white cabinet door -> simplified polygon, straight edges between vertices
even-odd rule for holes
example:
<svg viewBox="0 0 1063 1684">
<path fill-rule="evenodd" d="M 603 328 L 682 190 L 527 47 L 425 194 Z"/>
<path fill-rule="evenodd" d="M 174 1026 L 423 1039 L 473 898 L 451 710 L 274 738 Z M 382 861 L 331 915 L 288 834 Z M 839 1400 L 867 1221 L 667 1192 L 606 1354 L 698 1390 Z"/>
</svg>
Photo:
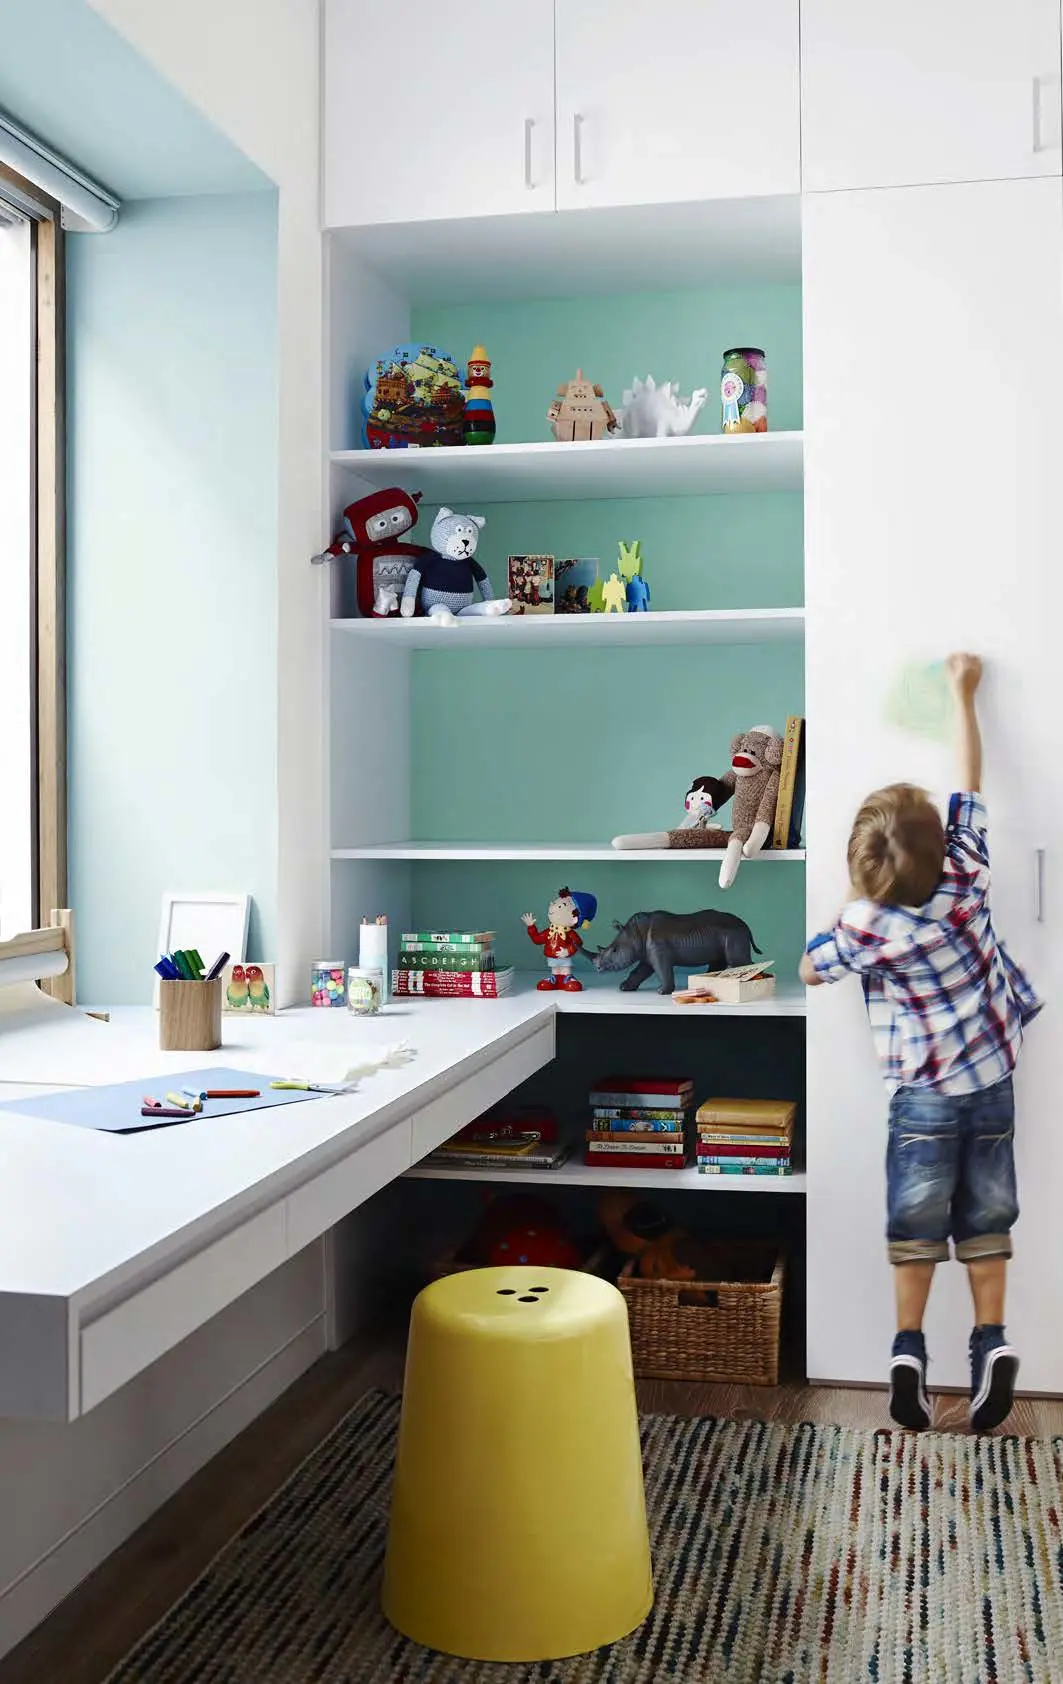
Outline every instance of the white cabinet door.
<svg viewBox="0 0 1063 1684">
<path fill-rule="evenodd" d="M 391 0 L 326 0 L 324 15 L 324 218 L 326 226 L 351 226 L 554 210 L 554 0 L 522 0 L 519 6 L 495 0 Z"/>
<path fill-rule="evenodd" d="M 655 0 L 557 0 L 557 175 L 559 208 L 648 204 L 794 193 L 800 186 L 798 28 L 798 0 Z M 662 250 L 662 273 L 667 273 L 667 249 Z"/>
<path fill-rule="evenodd" d="M 803 187 L 807 191 L 940 183 L 1059 174 L 1061 170 L 1060 97 L 1060 8 L 1057 0 L 892 0 L 887 6 L 843 0 L 801 0 Z"/>
<path fill-rule="evenodd" d="M 1063 798 L 1058 773 L 1058 559 L 1063 503 L 1063 186 L 1059 179 L 822 195 L 805 201 L 803 234 L 806 493 L 808 916 L 813 929 L 829 924 L 846 894 L 845 850 L 852 815 L 869 789 L 903 779 L 946 793 L 955 774 L 949 750 L 896 733 L 885 721 L 887 697 L 899 665 L 969 646 L 989 659 L 982 704 L 997 930 L 1052 1002 L 1063 995 Z M 810 992 L 808 1006 L 808 1371 L 819 1380 L 883 1382 L 893 1330 L 892 1285 L 884 1248 L 886 1101 L 855 980 Z M 1017 1231 L 1007 1324 L 1023 1355 L 1022 1385 L 1063 1392 L 1063 1258 L 1059 1244 L 1059 1189 L 1063 1183 L 1058 1067 L 1058 1005 L 1031 1026 L 1019 1069 L 1017 1147 L 1022 1215 Z M 966 1341 L 971 1322 L 964 1270 L 950 1262 L 934 1284 L 928 1328 L 933 1384 L 966 1385 Z M 1034 917 L 1035 848 L 1046 845 L 1044 922 Z"/>
</svg>

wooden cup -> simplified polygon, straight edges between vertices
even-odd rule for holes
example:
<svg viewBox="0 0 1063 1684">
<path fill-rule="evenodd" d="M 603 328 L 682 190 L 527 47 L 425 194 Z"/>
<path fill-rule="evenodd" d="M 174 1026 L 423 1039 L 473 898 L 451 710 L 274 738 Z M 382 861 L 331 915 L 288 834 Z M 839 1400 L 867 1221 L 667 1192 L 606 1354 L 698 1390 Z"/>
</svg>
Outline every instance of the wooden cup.
<svg viewBox="0 0 1063 1684">
<path fill-rule="evenodd" d="M 212 1051 L 221 1046 L 222 982 L 220 977 L 212 981 L 161 980 L 160 989 L 160 1049 L 170 1051 Z"/>
</svg>

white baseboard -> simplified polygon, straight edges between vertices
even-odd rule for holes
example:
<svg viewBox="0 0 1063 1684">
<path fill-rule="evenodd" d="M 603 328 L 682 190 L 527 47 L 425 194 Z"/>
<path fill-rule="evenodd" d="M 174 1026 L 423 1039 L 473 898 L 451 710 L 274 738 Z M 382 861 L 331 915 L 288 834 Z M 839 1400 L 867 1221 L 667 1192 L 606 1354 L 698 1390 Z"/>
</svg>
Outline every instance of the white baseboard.
<svg viewBox="0 0 1063 1684">
<path fill-rule="evenodd" d="M 300 1377 L 325 1351 L 325 1318 L 321 1312 L 140 1467 L 137 1472 L 71 1530 L 0 1595 L 0 1658 L 9 1652 L 171 1496 Z"/>
</svg>

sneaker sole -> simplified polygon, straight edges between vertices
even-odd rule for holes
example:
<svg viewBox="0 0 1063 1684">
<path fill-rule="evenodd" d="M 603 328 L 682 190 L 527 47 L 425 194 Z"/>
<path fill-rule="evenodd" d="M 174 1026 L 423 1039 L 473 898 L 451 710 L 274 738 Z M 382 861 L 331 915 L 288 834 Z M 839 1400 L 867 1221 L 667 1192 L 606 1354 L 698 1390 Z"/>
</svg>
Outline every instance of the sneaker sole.
<svg viewBox="0 0 1063 1684">
<path fill-rule="evenodd" d="M 920 1431 L 930 1427 L 931 1413 L 925 1389 L 922 1366 L 916 1358 L 902 1356 L 891 1359 L 889 1410 L 893 1422 L 908 1430 Z"/>
<path fill-rule="evenodd" d="M 1015 1384 L 1019 1366 L 1017 1354 L 1009 1347 L 998 1347 L 987 1356 L 981 1387 L 971 1403 L 970 1420 L 973 1431 L 982 1432 L 993 1430 L 1005 1421 L 1013 1408 Z"/>
</svg>

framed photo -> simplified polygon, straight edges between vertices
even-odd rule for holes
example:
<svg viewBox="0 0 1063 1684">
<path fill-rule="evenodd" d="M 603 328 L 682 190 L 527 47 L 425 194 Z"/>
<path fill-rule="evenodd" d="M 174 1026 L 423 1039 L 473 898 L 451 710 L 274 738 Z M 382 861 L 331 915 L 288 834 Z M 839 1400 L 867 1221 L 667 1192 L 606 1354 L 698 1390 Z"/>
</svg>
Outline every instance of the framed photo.
<svg viewBox="0 0 1063 1684">
<path fill-rule="evenodd" d="M 599 558 L 564 558 L 557 563 L 555 592 L 556 600 L 555 611 L 559 614 L 588 614 L 593 611 L 591 593 L 599 578 Z"/>
<path fill-rule="evenodd" d="M 182 949 L 195 949 L 209 968 L 222 952 L 228 952 L 233 963 L 245 960 L 251 895 L 209 892 L 191 893 L 165 892 L 162 897 L 158 943 L 156 956 Z M 159 1003 L 159 981 L 156 977 L 154 1001 L 157 1010 Z"/>
<path fill-rule="evenodd" d="M 512 604 L 511 614 L 550 614 L 554 612 L 555 600 L 555 558 L 551 555 L 511 555 L 508 559 L 508 595 Z"/>
<path fill-rule="evenodd" d="M 222 974 L 222 1014 L 248 1017 L 276 1015 L 275 965 L 271 963 L 235 962 L 228 964 Z"/>
</svg>

